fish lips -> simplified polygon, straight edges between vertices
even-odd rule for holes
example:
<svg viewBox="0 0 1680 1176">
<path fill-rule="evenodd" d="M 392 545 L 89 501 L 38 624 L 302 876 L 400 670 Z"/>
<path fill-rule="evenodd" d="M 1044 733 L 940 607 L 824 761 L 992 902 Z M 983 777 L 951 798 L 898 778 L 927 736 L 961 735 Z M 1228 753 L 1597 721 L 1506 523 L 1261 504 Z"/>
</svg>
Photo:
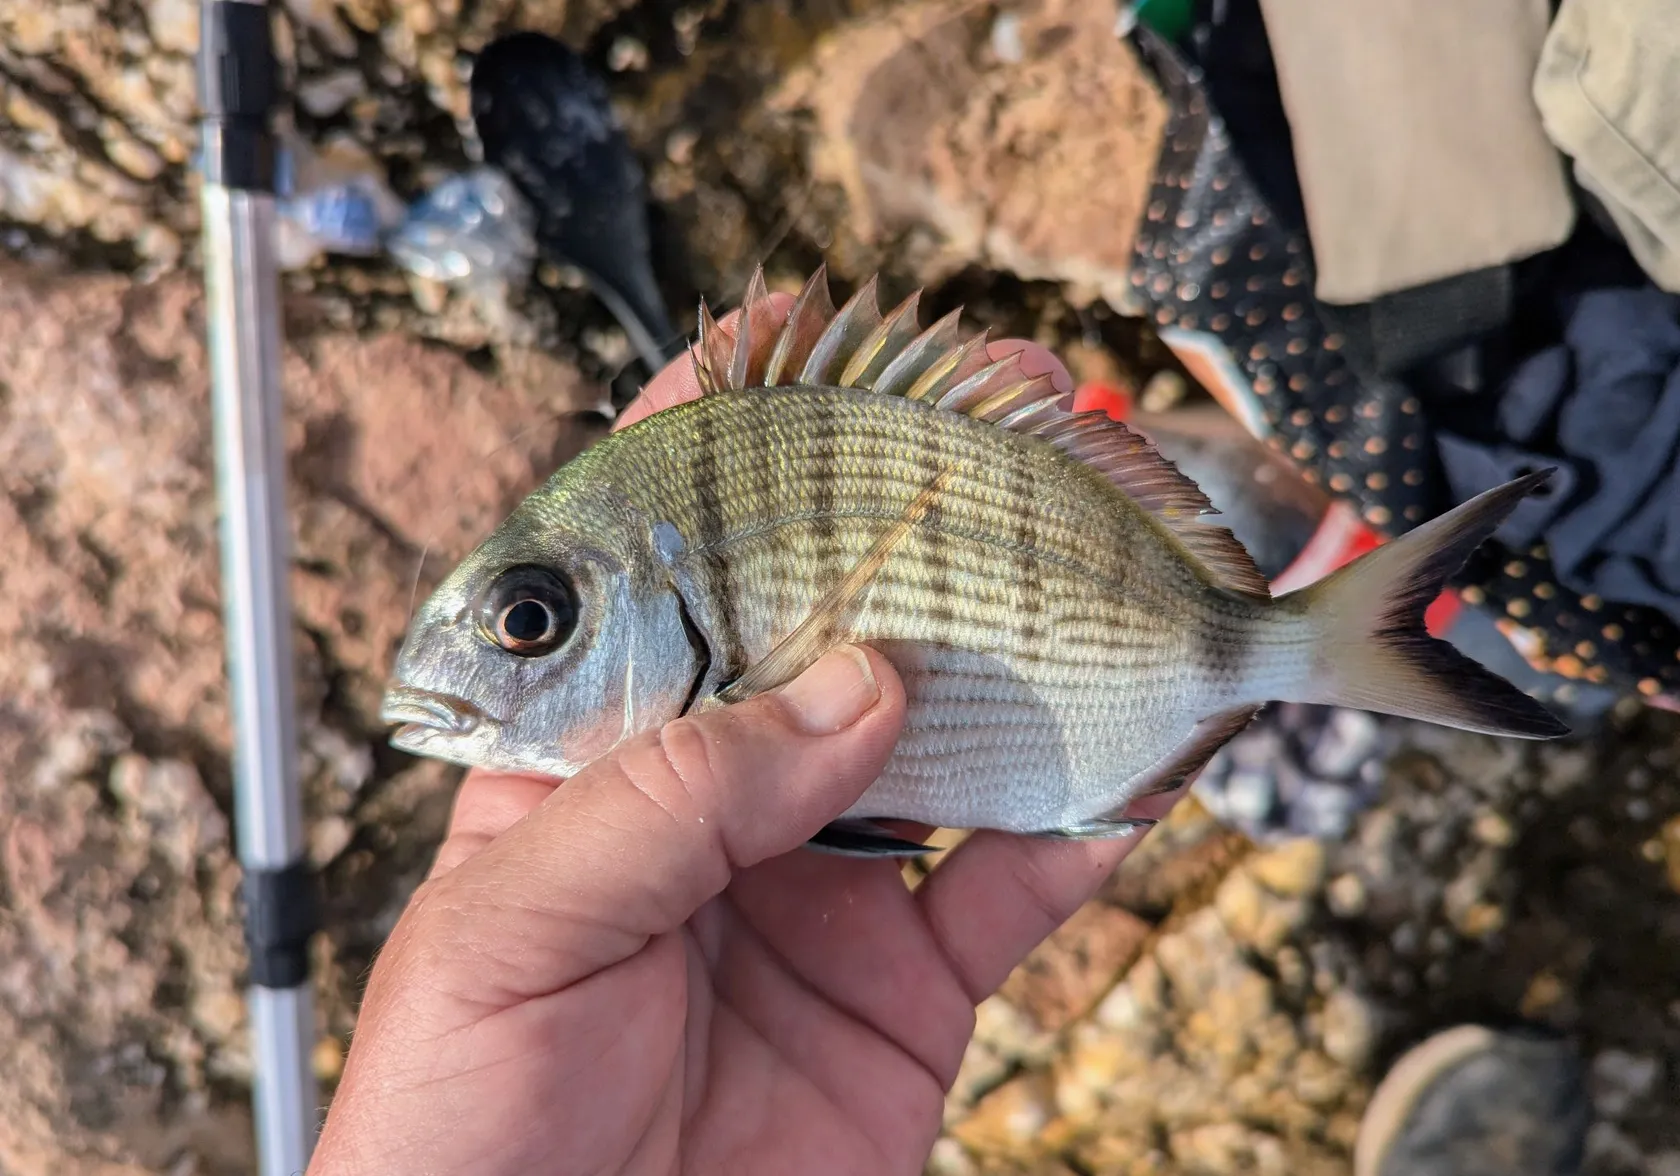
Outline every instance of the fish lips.
<svg viewBox="0 0 1680 1176">
<path fill-rule="evenodd" d="M 400 750 L 419 751 L 437 743 L 463 740 L 493 721 L 480 707 L 456 696 L 414 687 L 400 686 L 389 689 L 382 702 L 381 721 L 399 725 L 391 738 L 391 744 Z"/>
</svg>

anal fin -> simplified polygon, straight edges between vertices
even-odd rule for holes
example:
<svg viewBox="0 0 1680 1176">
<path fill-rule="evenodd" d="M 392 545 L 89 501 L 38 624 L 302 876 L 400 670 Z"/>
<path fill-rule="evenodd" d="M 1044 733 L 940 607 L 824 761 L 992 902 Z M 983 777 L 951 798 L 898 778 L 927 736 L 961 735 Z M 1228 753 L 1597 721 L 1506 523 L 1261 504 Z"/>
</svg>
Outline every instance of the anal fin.
<svg viewBox="0 0 1680 1176">
<path fill-rule="evenodd" d="M 1262 709 L 1261 705 L 1235 708 L 1212 715 L 1198 722 L 1183 742 L 1164 760 L 1150 771 L 1129 800 L 1173 792 L 1203 768 L 1224 745 L 1245 729 Z"/>
<path fill-rule="evenodd" d="M 1224 745 L 1246 728 L 1263 706 L 1245 706 L 1216 713 L 1196 723 L 1185 739 L 1164 759 L 1143 775 L 1122 807 L 1109 814 L 1065 827 L 1035 832 L 1036 837 L 1070 840 L 1090 840 L 1132 835 L 1155 824 L 1155 819 L 1126 817 L 1123 811 L 1138 799 L 1172 792 L 1201 770 Z"/>
<path fill-rule="evenodd" d="M 933 852 L 938 848 L 895 836 L 874 822 L 864 819 L 843 819 L 829 823 L 806 843 L 806 847 L 814 851 L 840 856 L 863 858 L 894 858 L 917 857 Z"/>
</svg>

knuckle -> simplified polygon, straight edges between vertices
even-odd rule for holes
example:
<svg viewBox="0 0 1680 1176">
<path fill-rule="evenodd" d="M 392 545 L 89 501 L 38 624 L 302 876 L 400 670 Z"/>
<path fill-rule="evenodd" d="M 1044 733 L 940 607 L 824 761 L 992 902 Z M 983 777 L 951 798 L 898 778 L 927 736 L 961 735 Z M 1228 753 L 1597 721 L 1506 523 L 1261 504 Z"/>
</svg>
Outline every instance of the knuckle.
<svg viewBox="0 0 1680 1176">
<path fill-rule="evenodd" d="M 663 778 L 651 798 L 669 811 L 679 803 L 684 810 L 710 811 L 722 776 L 717 755 L 717 740 L 699 722 L 687 717 L 675 720 L 661 729 L 655 742 L 657 775 Z M 680 818 L 682 814 L 672 810 L 672 816 Z"/>
</svg>

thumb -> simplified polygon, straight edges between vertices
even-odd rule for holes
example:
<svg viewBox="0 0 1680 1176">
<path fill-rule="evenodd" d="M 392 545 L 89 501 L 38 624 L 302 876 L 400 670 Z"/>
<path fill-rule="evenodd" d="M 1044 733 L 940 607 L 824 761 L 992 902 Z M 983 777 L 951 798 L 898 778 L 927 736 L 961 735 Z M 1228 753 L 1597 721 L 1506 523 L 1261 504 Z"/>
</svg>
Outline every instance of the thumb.
<svg viewBox="0 0 1680 1176">
<path fill-rule="evenodd" d="M 886 658 L 861 646 L 833 649 L 790 684 L 744 703 L 677 720 L 623 746 L 566 782 L 500 838 L 420 892 L 407 939 L 448 976 L 432 975 L 431 982 L 482 1003 L 510 1005 L 564 988 L 639 951 L 650 938 L 674 930 L 727 886 L 734 872 L 795 849 L 847 808 L 876 779 L 894 747 L 904 716 L 903 686 Z"/>
</svg>

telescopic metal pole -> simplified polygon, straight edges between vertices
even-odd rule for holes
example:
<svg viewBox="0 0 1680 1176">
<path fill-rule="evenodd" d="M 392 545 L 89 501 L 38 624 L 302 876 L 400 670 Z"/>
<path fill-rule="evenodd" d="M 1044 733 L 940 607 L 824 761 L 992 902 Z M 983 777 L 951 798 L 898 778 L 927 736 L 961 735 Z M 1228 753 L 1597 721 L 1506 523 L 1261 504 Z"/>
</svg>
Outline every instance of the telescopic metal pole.
<svg viewBox="0 0 1680 1176">
<path fill-rule="evenodd" d="M 234 733 L 235 824 L 244 876 L 245 930 L 252 974 L 249 994 L 256 1142 L 261 1176 L 295 1176 L 307 1167 L 317 1133 L 317 1092 L 311 1061 L 315 1031 L 308 948 L 317 924 L 317 905 L 306 857 L 297 755 L 280 369 L 280 306 L 276 257 L 276 138 L 271 124 L 279 89 L 268 6 L 260 0 L 202 0 L 199 91 L 202 105 L 203 235 L 226 626 Z"/>
</svg>

